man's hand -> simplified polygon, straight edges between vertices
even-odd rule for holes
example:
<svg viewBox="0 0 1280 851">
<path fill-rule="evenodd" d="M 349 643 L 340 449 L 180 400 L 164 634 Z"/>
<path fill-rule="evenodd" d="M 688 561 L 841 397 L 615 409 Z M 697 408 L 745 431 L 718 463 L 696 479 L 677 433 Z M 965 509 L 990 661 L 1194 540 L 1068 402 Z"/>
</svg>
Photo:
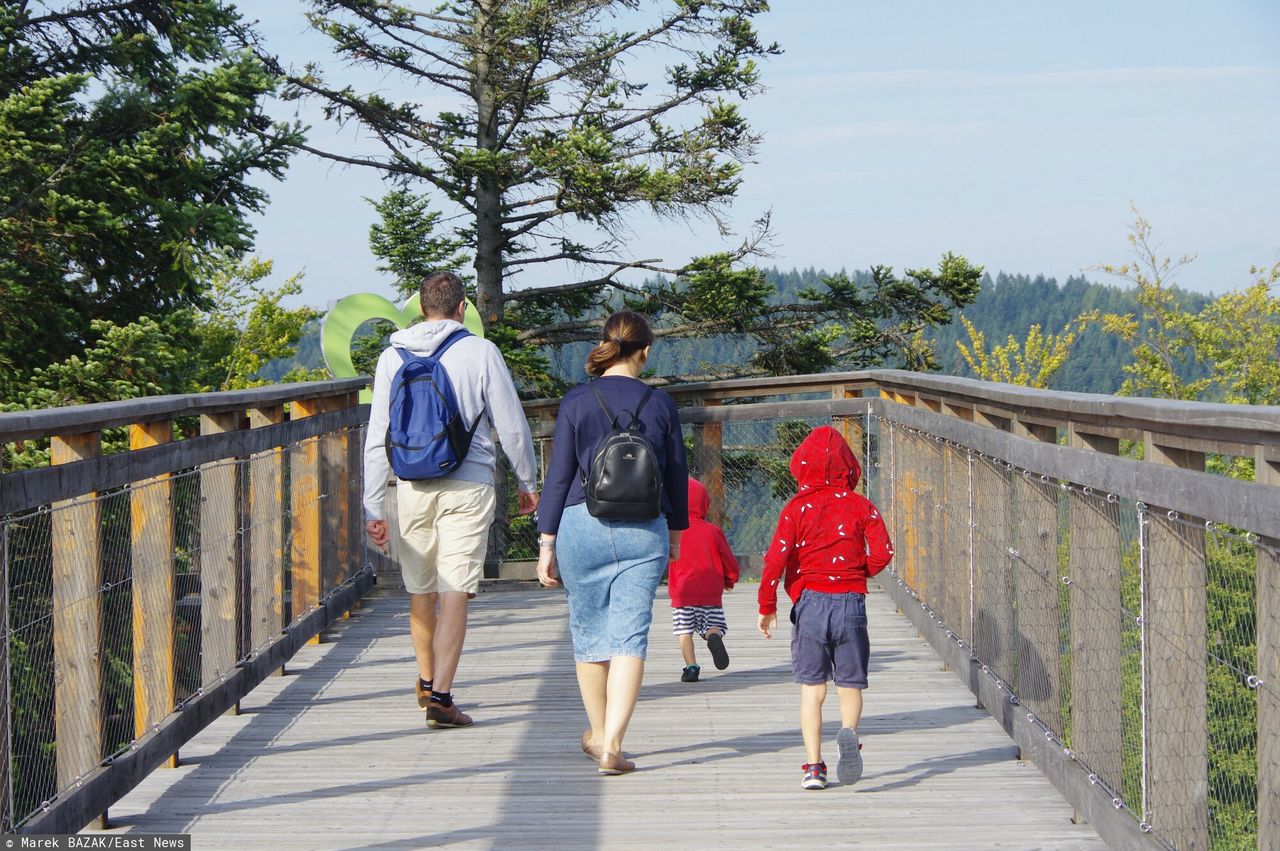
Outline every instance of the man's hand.
<svg viewBox="0 0 1280 851">
<path fill-rule="evenodd" d="M 539 493 L 535 491 L 534 492 L 518 491 L 517 497 L 518 503 L 518 514 L 523 515 L 527 515 L 533 513 L 538 507 L 540 500 Z"/>
<path fill-rule="evenodd" d="M 367 534 L 374 546 L 385 553 L 387 544 L 389 540 L 389 534 L 387 522 L 384 520 L 371 520 L 366 522 L 365 527 Z"/>
<path fill-rule="evenodd" d="M 772 635 L 772 630 L 776 624 L 776 613 L 767 615 L 759 615 L 758 628 L 761 634 L 767 639 L 771 639 Z"/>
<path fill-rule="evenodd" d="M 540 547 L 537 569 L 537 576 L 540 583 L 545 587 L 555 587 L 561 584 L 558 580 L 558 572 L 554 548 Z"/>
</svg>

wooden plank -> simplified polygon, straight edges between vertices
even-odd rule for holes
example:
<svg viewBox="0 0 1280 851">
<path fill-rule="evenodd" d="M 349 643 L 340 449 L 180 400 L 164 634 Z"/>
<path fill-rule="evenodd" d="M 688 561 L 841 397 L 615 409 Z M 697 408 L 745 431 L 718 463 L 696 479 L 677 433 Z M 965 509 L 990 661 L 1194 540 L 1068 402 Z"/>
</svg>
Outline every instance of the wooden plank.
<svg viewBox="0 0 1280 851">
<path fill-rule="evenodd" d="M 1257 688 L 1258 770 L 1258 801 L 1259 849 L 1280 848 L 1280 540 L 1263 538 L 1256 547 L 1257 673 L 1263 685 Z M 1280 463 L 1269 462 L 1258 453 L 1255 463 L 1255 477 L 1258 483 L 1280 488 Z"/>
<path fill-rule="evenodd" d="M 1090 497 L 1071 490 L 1069 512 L 1069 578 L 1071 713 L 1070 747 L 1114 791 L 1122 788 L 1122 775 L 1121 558 L 1121 538 L 1117 513 L 1101 494 Z M 1071 427 L 1068 439 L 1073 446 L 1100 452 L 1118 450 L 1118 443 L 1109 438 L 1082 433 Z"/>
<path fill-rule="evenodd" d="M 290 534 L 291 559 L 290 622 L 304 615 L 318 604 L 321 597 L 321 555 L 320 446 L 321 436 L 292 446 L 289 450 L 290 470 L 291 525 Z M 299 420 L 322 413 L 319 400 L 300 400 L 292 403 L 290 415 L 291 420 Z"/>
<path fill-rule="evenodd" d="M 239 516 L 238 465 L 232 460 L 202 466 L 200 473 L 200 543 L 198 553 L 201 605 L 201 683 L 206 686 L 217 682 L 233 670 L 238 659 L 240 598 L 240 583 L 238 533 L 242 520 Z M 240 412 L 201 415 L 201 434 L 225 433 L 240 429 Z"/>
<path fill-rule="evenodd" d="M 87 434 L 110 427 L 125 426 L 138 422 L 212 413 L 239 411 L 254 407 L 267 407 L 301 399 L 311 399 L 351 392 L 369 384 L 368 377 L 271 385 L 243 390 L 146 397 L 117 401 L 30 411 L 0 413 L 0 444 L 50 436 Z"/>
<path fill-rule="evenodd" d="M 871 682 L 862 724 L 867 772 L 857 786 L 814 794 L 799 790 L 799 766 L 804 760 L 789 669 L 785 603 L 779 633 L 771 642 L 754 635 L 754 595 L 748 587 L 725 595 L 732 663 L 727 672 L 708 671 L 699 684 L 679 683 L 680 653 L 667 631 L 669 600 L 658 595 L 643 689 L 625 744 L 642 769 L 622 779 L 601 778 L 577 748 L 583 720 L 567 637 L 565 595 L 541 590 L 484 594 L 474 603 L 456 696 L 477 721 L 472 731 L 428 731 L 409 693 L 385 684 L 412 656 L 400 597 L 377 595 L 332 633 L 336 640 L 300 650 L 291 666 L 297 676 L 267 681 L 244 701 L 253 712 L 219 719 L 186 748 L 203 760 L 183 777 L 154 773 L 113 809 L 132 832 L 150 834 L 181 825 L 197 847 L 341 848 L 352 844 L 333 824 L 368 824 L 377 830 L 364 844 L 392 847 L 687 848 L 692 824 L 712 827 L 721 846 L 799 849 L 829 846 L 856 822 L 856 844 L 868 848 L 968 850 L 998 845 L 1100 851 L 1106 846 L 1089 827 L 1070 824 L 1070 809 L 1043 774 L 1016 758 L 1018 749 L 994 719 L 974 707 L 971 691 L 948 672 L 884 593 L 868 594 L 873 646 Z M 826 708 L 824 756 L 834 766 L 833 740 L 837 727 L 833 695 Z M 483 739 L 484 758 L 476 764 L 477 735 Z M 432 807 L 403 806 L 430 797 Z"/>
<path fill-rule="evenodd" d="M 1153 505 L 1147 531 L 1150 559 L 1146 569 L 1145 599 L 1147 692 L 1148 821 L 1179 848 L 1206 849 L 1209 841 L 1208 778 L 1207 627 L 1207 567 L 1203 521 L 1196 518 L 1175 519 Z M 1204 454 L 1159 445 L 1153 435 L 1147 435 L 1144 456 L 1149 463 L 1203 470 Z"/>
<path fill-rule="evenodd" d="M 175 470 L 265 451 L 273 446 L 288 445 L 332 430 L 361 424 L 368 411 L 362 406 L 260 430 L 246 430 L 186 439 L 182 441 L 50 467 L 9 473 L 3 477 L 4 488 L 0 490 L 0 514 L 13 513 L 92 492 L 107 490 Z"/>
<path fill-rule="evenodd" d="M 249 462 L 249 515 L 251 524 L 249 554 L 249 630 L 250 648 L 255 652 L 271 641 L 284 626 L 284 533 L 282 519 L 284 508 L 283 481 L 283 453 L 278 447 L 252 455 Z M 267 428 L 284 420 L 283 406 L 252 409 L 249 414 L 251 429 Z"/>
<path fill-rule="evenodd" d="M 156 727 L 175 708 L 175 613 L 173 547 L 173 519 L 170 476 L 163 475 L 134 483 L 130 488 L 133 635 L 133 660 L 135 735 L 140 738 Z M 172 423 L 168 419 L 144 423 L 135 423 L 129 426 L 129 448 L 135 450 L 166 443 L 172 439 Z M 175 753 L 170 765 L 177 765 Z"/>
<path fill-rule="evenodd" d="M 80 500 L 52 505 L 53 598 L 55 713 L 57 748 L 57 787 L 67 789 L 98 764 L 102 756 L 101 657 L 101 581 L 99 503 L 96 494 L 90 494 Z M 52 437 L 50 464 L 58 465 L 96 456 L 101 451 L 98 433 Z"/>
</svg>

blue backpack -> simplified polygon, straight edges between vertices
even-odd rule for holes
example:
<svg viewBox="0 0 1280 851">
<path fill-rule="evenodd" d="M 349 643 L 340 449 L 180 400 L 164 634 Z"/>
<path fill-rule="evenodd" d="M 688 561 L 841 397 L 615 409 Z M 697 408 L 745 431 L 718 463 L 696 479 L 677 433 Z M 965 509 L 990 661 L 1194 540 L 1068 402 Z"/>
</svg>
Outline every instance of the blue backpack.
<svg viewBox="0 0 1280 851">
<path fill-rule="evenodd" d="M 417 356 L 404 349 L 396 349 L 403 361 L 392 381 L 390 394 L 389 423 L 385 444 L 390 465 L 398 478 L 411 481 L 438 478 L 452 473 L 466 456 L 483 411 L 468 428 L 462 419 L 452 384 L 439 359 L 458 340 L 471 334 L 465 328 L 453 332 L 430 356 Z"/>
</svg>

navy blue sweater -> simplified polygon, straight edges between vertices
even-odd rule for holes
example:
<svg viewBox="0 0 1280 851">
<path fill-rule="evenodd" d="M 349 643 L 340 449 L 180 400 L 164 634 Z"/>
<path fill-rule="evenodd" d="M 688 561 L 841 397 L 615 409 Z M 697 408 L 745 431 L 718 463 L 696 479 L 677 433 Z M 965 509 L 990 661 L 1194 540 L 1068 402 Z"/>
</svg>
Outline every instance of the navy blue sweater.
<svg viewBox="0 0 1280 851">
<path fill-rule="evenodd" d="M 556 534 L 565 507 L 587 501 L 581 478 L 589 467 L 591 457 L 600 441 L 610 433 L 612 426 L 591 390 L 592 384 L 598 389 L 623 427 L 631 424 L 630 415 L 648 388 L 642 381 L 625 376 L 603 376 L 591 382 L 574 387 L 564 398 L 559 408 L 550 464 L 545 477 L 538 512 L 538 528 L 541 533 Z M 688 529 L 687 465 L 679 415 L 674 401 L 661 390 L 655 390 L 639 415 L 643 433 L 653 446 L 663 470 L 662 508 L 669 530 Z"/>
</svg>

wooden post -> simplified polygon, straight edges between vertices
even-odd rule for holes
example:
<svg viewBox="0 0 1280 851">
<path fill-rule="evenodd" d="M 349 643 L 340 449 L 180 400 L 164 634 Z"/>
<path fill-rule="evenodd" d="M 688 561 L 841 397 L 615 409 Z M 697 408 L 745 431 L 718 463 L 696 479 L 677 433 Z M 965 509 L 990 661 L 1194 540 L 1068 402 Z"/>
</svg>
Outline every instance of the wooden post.
<svg viewBox="0 0 1280 851">
<path fill-rule="evenodd" d="M 53 609 L 57 785 L 60 790 L 68 788 L 98 764 L 102 756 L 101 662 L 101 583 L 99 503 L 95 492 L 78 499 L 52 505 Z M 58 465 L 100 456 L 100 434 L 96 432 L 51 438 L 51 465 Z"/>
<path fill-rule="evenodd" d="M 163 474 L 154 478 L 135 482 L 130 486 L 132 559 L 133 655 L 135 734 L 140 739 L 175 708 L 175 681 L 173 523 L 170 476 Z M 136 450 L 171 442 L 173 424 L 168 419 L 130 425 L 129 430 L 129 448 Z M 177 766 L 176 753 L 167 764 Z"/>
<path fill-rule="evenodd" d="M 973 464 L 973 499 L 975 571 L 973 646 L 975 655 L 1006 681 L 1012 681 L 1014 671 L 1011 650 L 1014 628 L 1014 584 L 1012 575 L 1011 538 L 1011 492 L 1010 473 L 1002 462 L 977 457 Z"/>
<path fill-rule="evenodd" d="M 320 441 L 324 438 L 311 438 L 293 446 L 290 452 L 291 474 L 291 619 L 295 621 L 319 604 L 321 590 L 321 568 Z M 321 413 L 321 399 L 306 399 L 292 401 L 290 420 L 298 420 Z M 315 636 L 308 643 L 319 644 L 319 636 Z"/>
<path fill-rule="evenodd" d="M 895 451 L 900 483 L 896 489 L 898 518 L 902 539 L 901 544 L 895 546 L 896 557 L 902 558 L 901 574 L 905 583 L 917 594 L 924 597 L 927 591 L 924 573 L 921 569 L 922 553 L 922 543 L 919 536 L 922 513 L 918 505 L 925 500 L 919 499 L 920 479 L 915 466 L 909 459 L 918 458 L 919 440 L 911 433 L 905 430 L 899 430 Z"/>
<path fill-rule="evenodd" d="M 1069 576 L 1071 696 L 1071 747 L 1110 788 L 1120 790 L 1122 774 L 1122 690 L 1120 610 L 1121 602 L 1121 537 L 1118 523 L 1102 497 L 1088 498 L 1072 494 L 1069 513 Z M 1073 425 L 1069 429 L 1069 445 L 1117 456 L 1119 449 L 1118 438 L 1082 432 Z"/>
<path fill-rule="evenodd" d="M 1208 786 L 1206 553 L 1203 521 L 1197 518 L 1171 519 L 1166 510 L 1152 510 L 1147 534 L 1150 557 L 1146 572 L 1147 747 L 1149 776 L 1147 820 L 1179 849 L 1207 849 L 1209 838 Z M 1160 446 L 1149 432 L 1143 436 L 1146 462 L 1204 471 L 1204 453 Z"/>
<path fill-rule="evenodd" d="M 8 523 L 0 523 L 0 625 L 5 637 L 0 643 L 0 834 L 13 832 L 14 818 L 11 805 L 13 772 L 11 696 L 9 686 L 10 676 L 9 653 L 10 636 L 9 595 L 10 579 L 8 567 Z"/>
<path fill-rule="evenodd" d="M 1280 554 L 1280 540 L 1263 539 L 1256 550 L 1257 676 L 1265 685 L 1256 689 L 1258 699 L 1257 718 L 1258 742 L 1258 849 L 1280 848 Z M 1280 460 L 1268 459 L 1262 446 L 1255 449 L 1255 478 L 1258 483 L 1280 488 Z"/>
<path fill-rule="evenodd" d="M 349 439 L 345 430 L 325 434 L 321 437 L 320 474 L 322 500 L 321 509 L 322 532 L 321 541 L 322 582 L 320 596 L 338 586 L 348 575 L 347 561 L 350 555 L 347 467 Z M 346 394 L 321 399 L 321 411 L 328 413 L 342 410 L 346 402 Z"/>
<path fill-rule="evenodd" d="M 967 454 L 953 447 L 943 446 L 942 512 L 938 518 L 943 528 L 940 542 L 939 553 L 944 565 L 944 616 L 949 628 L 962 637 L 971 634 L 971 605 L 969 513 L 969 474 Z"/>
<path fill-rule="evenodd" d="M 1059 594 L 1061 589 L 1058 548 L 1058 487 L 1056 482 L 1015 474 L 1013 478 L 1014 546 L 1022 558 L 1014 569 L 1014 586 L 1018 607 L 1014 641 L 1017 658 L 1019 698 L 1059 735 L 1063 730 L 1061 703 Z M 1019 438 L 1056 445 L 1056 427 L 1016 422 L 1012 429 Z"/>
<path fill-rule="evenodd" d="M 872 462 L 866 456 L 866 438 L 864 421 L 860 415 L 835 417 L 834 425 L 849 445 L 853 453 L 858 460 L 863 472 L 855 491 L 866 496 L 867 490 L 868 465 Z M 843 385 L 832 387 L 832 399 L 842 399 L 859 398 L 860 390 Z"/>
<path fill-rule="evenodd" d="M 238 657 L 239 614 L 241 610 L 238 532 L 241 524 L 239 514 L 238 464 L 232 459 L 204 465 L 200 472 L 200 543 L 198 553 L 201 605 L 201 683 L 207 687 L 234 670 Z M 240 416 L 238 412 L 201 415 L 199 428 L 202 435 L 220 434 L 240 430 Z"/>
<path fill-rule="evenodd" d="M 723 468 L 722 450 L 723 440 L 723 426 L 718 422 L 694 423 L 693 449 L 699 474 L 698 478 L 708 492 L 710 507 L 707 518 L 708 521 L 724 528 L 726 524 L 726 515 L 724 501 Z M 695 403 L 707 409 L 720 405 L 720 400 L 699 400 Z"/>
<path fill-rule="evenodd" d="M 13 708 L 10 704 L 9 683 L 9 523 L 0 523 L 0 619 L 0 627 L 4 630 L 5 640 L 0 642 L 0 833 L 13 833 Z"/>
<path fill-rule="evenodd" d="M 365 549 L 364 516 L 362 502 L 363 436 L 364 432 L 353 427 L 348 433 L 346 466 L 344 471 L 347 484 L 348 522 L 348 561 L 344 577 L 349 576 L 359 571 L 365 563 L 364 555 Z M 359 393 L 350 393 L 346 398 L 346 407 L 351 408 L 359 406 Z"/>
<path fill-rule="evenodd" d="M 249 583 L 249 636 L 250 650 L 257 651 L 279 634 L 284 626 L 284 548 L 282 516 L 284 509 L 283 484 L 283 455 L 278 447 L 252 455 L 249 462 L 249 503 L 250 533 L 248 567 Z M 249 423 L 251 428 L 260 428 L 285 422 L 282 405 L 250 410 Z"/>
</svg>

